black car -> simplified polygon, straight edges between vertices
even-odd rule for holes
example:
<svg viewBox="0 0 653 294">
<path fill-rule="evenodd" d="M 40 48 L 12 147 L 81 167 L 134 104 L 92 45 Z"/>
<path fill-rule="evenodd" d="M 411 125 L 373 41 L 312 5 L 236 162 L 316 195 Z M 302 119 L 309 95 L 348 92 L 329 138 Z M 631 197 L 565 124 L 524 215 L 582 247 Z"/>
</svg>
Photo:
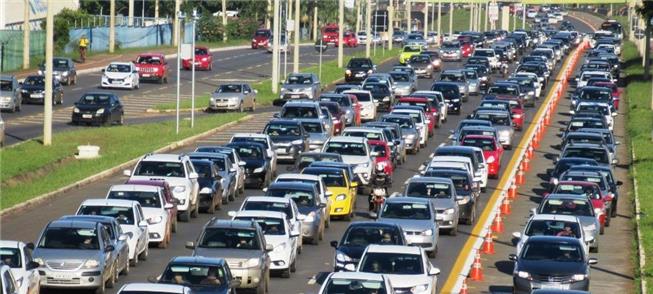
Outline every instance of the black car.
<svg viewBox="0 0 653 294">
<path fill-rule="evenodd" d="M 228 294 L 235 293 L 235 289 L 240 286 L 240 280 L 233 277 L 227 261 L 223 258 L 219 258 L 196 256 L 178 256 L 171 259 L 165 269 L 156 282 L 163 284 L 182 284 L 192 289 L 192 293 L 203 294 Z"/>
<path fill-rule="evenodd" d="M 233 142 L 226 145 L 226 147 L 230 147 L 235 149 L 241 161 L 245 161 L 246 185 L 252 185 L 261 188 L 266 187 L 272 179 L 271 180 L 272 174 L 271 165 L 266 155 L 267 149 L 265 145 L 261 143 L 251 141 L 247 142 Z"/>
<path fill-rule="evenodd" d="M 363 221 L 351 223 L 344 233 L 340 243 L 337 241 L 330 241 L 331 246 L 335 248 L 335 252 L 334 271 L 342 271 L 347 264 L 357 265 L 361 257 L 367 246 L 371 244 L 394 245 L 408 245 L 401 227 L 395 224 L 379 222 Z"/>
<path fill-rule="evenodd" d="M 215 213 L 216 208 L 220 209 L 222 205 L 222 194 L 223 194 L 220 177 L 215 163 L 206 159 L 191 159 L 192 164 L 198 175 L 199 193 L 200 208 L 211 214 Z"/>
<path fill-rule="evenodd" d="M 597 260 L 586 255 L 584 247 L 581 240 L 571 237 L 543 236 L 531 236 L 525 243 L 519 255 L 511 254 L 508 258 L 515 262 L 513 274 L 513 293 L 530 293 L 534 290 L 545 288 L 565 288 L 571 290 L 589 290 L 590 282 L 590 265 L 596 264 Z"/>
<path fill-rule="evenodd" d="M 598 163 L 593 159 L 578 157 L 566 157 L 558 160 L 555 166 L 549 173 L 549 183 L 550 189 L 553 189 L 558 183 L 561 175 L 572 167 L 577 166 L 598 166 Z"/>
<path fill-rule="evenodd" d="M 367 76 L 375 72 L 376 71 L 376 67 L 370 58 L 351 58 L 346 67 L 345 76 L 345 80 L 347 83 L 354 82 L 361 82 L 367 78 Z"/>
<path fill-rule="evenodd" d="M 457 197 L 456 201 L 460 208 L 460 218 L 465 220 L 467 224 L 472 225 L 475 221 L 477 206 L 477 200 L 480 195 L 480 191 L 478 187 L 474 182 L 470 174 L 462 170 L 442 169 L 434 168 L 436 169 L 430 169 L 424 173 L 424 177 L 437 177 L 450 179 L 454 184 Z"/>
<path fill-rule="evenodd" d="M 371 92 L 373 99 L 377 105 L 380 109 L 389 110 L 393 103 L 394 102 L 392 90 L 389 88 L 387 84 L 374 82 L 368 82 L 364 84 L 363 89 Z"/>
<path fill-rule="evenodd" d="M 302 126 L 300 121 L 285 119 L 274 119 L 265 126 L 263 133 L 269 135 L 273 143 L 273 148 L 277 156 L 278 160 L 282 160 L 294 162 L 300 154 L 308 150 L 308 143 L 309 135 Z"/>
<path fill-rule="evenodd" d="M 457 114 L 461 114 L 462 110 L 462 95 L 459 88 L 457 84 L 452 82 L 444 82 L 438 81 L 433 84 L 430 91 L 437 91 L 441 92 L 445 100 L 448 105 L 448 111 L 453 112 Z"/>
<path fill-rule="evenodd" d="M 22 95 L 22 99 L 23 103 L 31 103 L 43 104 L 45 97 L 45 77 L 36 75 L 29 75 L 20 85 L 20 94 Z M 63 87 L 56 78 L 53 77 L 52 87 L 52 101 L 53 105 L 58 104 L 63 104 L 64 94 Z"/>
<path fill-rule="evenodd" d="M 109 92 L 91 92 L 83 95 L 74 105 L 72 116 L 72 124 L 76 125 L 81 123 L 92 124 L 97 124 L 108 125 L 114 123 L 121 125 L 124 123 L 124 108 L 118 96 Z"/>
</svg>

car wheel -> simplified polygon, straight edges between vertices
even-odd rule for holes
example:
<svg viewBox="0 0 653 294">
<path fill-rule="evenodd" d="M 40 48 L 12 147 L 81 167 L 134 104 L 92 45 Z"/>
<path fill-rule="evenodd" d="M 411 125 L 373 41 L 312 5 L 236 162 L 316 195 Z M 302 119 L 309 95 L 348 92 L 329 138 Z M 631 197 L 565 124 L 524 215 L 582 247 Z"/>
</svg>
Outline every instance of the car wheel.
<svg viewBox="0 0 653 294">
<path fill-rule="evenodd" d="M 617 199 L 615 199 L 614 198 L 613 203 L 611 210 L 610 217 L 616 217 L 617 215 Z"/>
<path fill-rule="evenodd" d="M 145 249 L 143 251 L 138 257 L 140 260 L 145 261 L 148 259 L 149 255 L 149 247 L 147 243 L 145 246 Z"/>
<path fill-rule="evenodd" d="M 428 257 L 431 258 L 436 258 L 437 254 L 437 245 L 436 248 L 434 250 L 430 251 L 427 252 Z"/>
<path fill-rule="evenodd" d="M 476 209 L 477 208 L 473 207 L 469 217 L 466 220 L 465 224 L 469 225 L 473 225 L 475 221 L 476 215 Z"/>
<path fill-rule="evenodd" d="M 188 211 L 181 212 L 178 216 L 178 219 L 183 222 L 189 222 L 190 220 L 190 211 L 186 210 Z"/>
<path fill-rule="evenodd" d="M 191 212 L 191 217 L 193 218 L 197 218 L 199 215 L 199 202 L 197 202 L 194 207 L 194 208 Z"/>
<path fill-rule="evenodd" d="M 111 269 L 112 274 L 111 275 L 107 281 L 106 284 L 106 288 L 110 288 L 108 289 L 114 288 L 117 281 L 117 270 L 115 264 L 114 265 Z"/>
<path fill-rule="evenodd" d="M 126 275 L 128 275 L 130 272 L 130 263 L 128 259 L 127 262 L 126 262 L 124 267 L 121 273 L 121 274 Z"/>
<path fill-rule="evenodd" d="M 94 293 L 97 294 L 105 294 L 106 291 L 106 287 L 104 282 L 103 281 L 99 287 L 95 289 Z"/>
<path fill-rule="evenodd" d="M 611 210 L 610 208 L 610 212 L 607 213 L 605 220 L 605 227 L 609 227 L 611 222 L 610 218 L 611 220 L 610 214 L 611 216 Z"/>
<path fill-rule="evenodd" d="M 138 255 L 136 253 L 134 257 L 134 258 L 130 260 L 130 262 L 131 266 L 137 267 L 136 266 L 138 265 L 139 261 Z"/>
<path fill-rule="evenodd" d="M 605 225 L 600 225 L 600 235 L 604 235 L 605 231 Z"/>
</svg>

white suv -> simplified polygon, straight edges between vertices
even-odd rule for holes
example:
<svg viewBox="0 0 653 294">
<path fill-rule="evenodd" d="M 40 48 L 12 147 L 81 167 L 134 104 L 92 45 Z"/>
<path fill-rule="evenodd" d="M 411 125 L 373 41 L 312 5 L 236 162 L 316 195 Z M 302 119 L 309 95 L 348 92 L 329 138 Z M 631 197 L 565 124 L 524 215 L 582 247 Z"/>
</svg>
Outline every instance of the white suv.
<svg viewBox="0 0 653 294">
<path fill-rule="evenodd" d="M 191 216 L 198 217 L 199 207 L 198 195 L 199 191 L 198 176 L 188 156 L 184 155 L 170 154 L 149 154 L 140 159 L 133 171 L 125 170 L 124 175 L 130 177 L 130 180 L 165 180 L 169 184 L 173 191 L 173 197 L 179 200 L 178 208 L 179 218 L 182 221 L 189 221 Z"/>
</svg>

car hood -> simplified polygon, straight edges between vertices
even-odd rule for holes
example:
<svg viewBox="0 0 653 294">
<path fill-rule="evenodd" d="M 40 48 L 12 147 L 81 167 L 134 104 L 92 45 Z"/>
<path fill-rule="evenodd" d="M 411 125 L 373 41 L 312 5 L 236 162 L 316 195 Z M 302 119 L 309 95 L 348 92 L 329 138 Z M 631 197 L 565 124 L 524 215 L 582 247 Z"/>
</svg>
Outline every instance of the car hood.
<svg viewBox="0 0 653 294">
<path fill-rule="evenodd" d="M 500 133 L 504 131 L 508 131 L 511 132 L 513 131 L 513 127 L 509 126 L 498 125 L 494 126 L 492 126 L 496 128 L 498 133 Z"/>
<path fill-rule="evenodd" d="M 154 218 L 158 216 L 162 216 L 166 215 L 166 210 L 162 209 L 163 208 L 146 207 L 142 207 L 142 210 L 144 215 L 146 219 L 150 218 Z"/>
<path fill-rule="evenodd" d="M 302 206 L 298 206 L 298 210 L 301 214 L 306 215 L 307 215 L 312 212 L 316 212 L 316 213 L 321 209 L 317 207 L 310 207 Z"/>
<path fill-rule="evenodd" d="M 75 107 L 76 107 L 81 111 L 96 111 L 100 109 L 106 108 L 109 105 L 99 105 L 85 104 L 81 104 L 75 103 Z"/>
<path fill-rule="evenodd" d="M 271 136 L 271 139 L 273 143 L 289 143 L 295 140 L 301 140 L 301 137 L 299 136 Z"/>
<path fill-rule="evenodd" d="M 341 246 L 336 249 L 351 258 L 357 260 L 359 260 L 361 257 L 366 248 L 366 246 Z"/>
<path fill-rule="evenodd" d="M 428 62 L 412 62 L 408 64 L 412 67 L 419 68 L 425 68 L 429 66 L 431 64 Z"/>
<path fill-rule="evenodd" d="M 25 84 L 21 86 L 22 91 L 23 90 L 32 91 L 44 91 L 44 86 L 36 85 L 25 85 Z"/>
<path fill-rule="evenodd" d="M 108 77 L 106 78 L 117 79 L 123 79 L 128 77 L 132 74 L 128 72 L 104 72 L 104 76 Z"/>
<path fill-rule="evenodd" d="M 319 142 L 324 143 L 329 137 L 327 134 L 323 133 L 310 133 L 309 136 L 309 141 L 312 142 Z"/>
<path fill-rule="evenodd" d="M 193 252 L 193 256 L 215 257 L 224 258 L 229 261 L 235 262 L 239 262 L 245 260 L 255 258 L 259 258 L 263 252 L 259 250 L 229 249 L 203 248 L 197 247 Z"/>
<path fill-rule="evenodd" d="M 282 88 L 284 88 L 287 90 L 304 89 L 307 88 L 312 88 L 312 85 L 308 84 L 284 84 L 283 83 Z"/>
<path fill-rule="evenodd" d="M 432 284 L 432 278 L 424 275 L 404 275 L 390 274 L 386 274 L 390 281 L 393 288 L 410 288 L 414 286 L 426 284 Z"/>
<path fill-rule="evenodd" d="M 213 98 L 228 99 L 232 99 L 237 98 L 239 99 L 243 97 L 244 95 L 241 93 L 213 93 L 212 96 Z"/>
<path fill-rule="evenodd" d="M 536 274 L 548 276 L 572 275 L 575 274 L 585 274 L 587 265 L 583 262 L 555 262 L 551 261 L 531 260 L 519 260 L 517 271 L 525 271 L 531 274 Z"/>
<path fill-rule="evenodd" d="M 362 164 L 367 163 L 370 161 L 369 157 L 365 156 L 359 156 L 345 155 L 341 155 L 343 159 L 343 163 L 344 162 L 348 164 Z"/>
<path fill-rule="evenodd" d="M 264 236 L 267 244 L 271 244 L 274 248 L 275 247 L 285 242 L 289 241 L 288 237 L 284 235 L 266 235 Z M 291 243 L 287 244 L 290 245 L 290 244 Z"/>
<path fill-rule="evenodd" d="M 424 231 L 432 228 L 434 222 L 429 220 L 423 220 L 405 219 L 383 218 L 382 217 L 377 220 L 387 223 L 392 223 L 397 225 L 401 227 L 405 231 Z"/>
<path fill-rule="evenodd" d="M 167 182 L 171 187 L 185 185 L 183 186 L 187 186 L 189 182 L 188 179 L 184 178 L 175 177 L 153 176 L 133 176 L 129 179 L 132 180 L 162 180 Z"/>
<path fill-rule="evenodd" d="M 41 258 L 44 262 L 53 261 L 77 262 L 82 263 L 89 259 L 94 258 L 92 259 L 103 260 L 99 250 L 88 250 L 66 249 L 58 249 L 36 248 L 33 253 L 34 258 Z"/>
<path fill-rule="evenodd" d="M 444 199 L 434 198 L 430 198 L 430 200 L 435 209 L 442 210 L 452 208 L 454 207 L 453 202 L 451 199 Z"/>
</svg>

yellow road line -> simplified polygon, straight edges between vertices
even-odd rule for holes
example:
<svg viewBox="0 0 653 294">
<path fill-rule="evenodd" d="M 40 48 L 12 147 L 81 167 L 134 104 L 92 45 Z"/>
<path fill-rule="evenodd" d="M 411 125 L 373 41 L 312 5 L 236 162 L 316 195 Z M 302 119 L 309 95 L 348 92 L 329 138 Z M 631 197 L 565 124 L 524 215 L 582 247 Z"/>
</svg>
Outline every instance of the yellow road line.
<svg viewBox="0 0 653 294">
<path fill-rule="evenodd" d="M 522 138 L 504 172 L 495 191 L 490 198 L 483 211 L 480 217 L 477 221 L 470 235 L 463 246 L 458 256 L 446 281 L 441 289 L 441 293 L 452 293 L 453 290 L 466 262 L 471 254 L 475 254 L 472 251 L 476 238 L 481 237 L 481 232 L 485 229 L 484 226 L 490 216 L 493 212 L 495 205 L 504 191 L 499 189 L 506 186 L 510 179 L 510 174 L 505 171 L 511 171 L 518 164 L 520 159 L 517 150 L 527 148 L 530 142 L 529 139 L 535 131 L 537 124 L 531 123 Z M 572 57 L 576 54 L 577 48 L 574 52 L 568 56 L 560 70 L 546 98 L 538 110 L 534 117 L 533 122 L 537 122 L 541 120 L 546 111 L 546 107 L 542 107 L 549 103 L 555 93 L 562 76 Z"/>
</svg>

